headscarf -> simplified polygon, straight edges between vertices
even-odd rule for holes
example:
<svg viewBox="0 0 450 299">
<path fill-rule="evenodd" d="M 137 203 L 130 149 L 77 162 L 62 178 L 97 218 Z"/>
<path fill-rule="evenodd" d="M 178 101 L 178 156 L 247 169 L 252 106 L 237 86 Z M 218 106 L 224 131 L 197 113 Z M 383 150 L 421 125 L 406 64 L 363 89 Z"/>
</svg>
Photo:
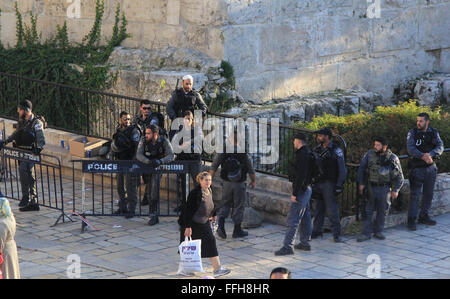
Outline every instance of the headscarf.
<svg viewBox="0 0 450 299">
<path fill-rule="evenodd" d="M 13 214 L 10 205 L 9 201 L 6 199 L 0 191 L 0 217 L 11 217 Z"/>
</svg>

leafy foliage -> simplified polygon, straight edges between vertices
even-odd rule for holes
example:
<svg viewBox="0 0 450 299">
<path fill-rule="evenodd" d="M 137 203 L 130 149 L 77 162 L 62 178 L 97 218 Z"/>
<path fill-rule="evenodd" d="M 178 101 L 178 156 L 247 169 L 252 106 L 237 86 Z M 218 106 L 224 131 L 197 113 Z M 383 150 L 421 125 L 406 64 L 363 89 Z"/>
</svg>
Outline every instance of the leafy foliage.
<svg viewBox="0 0 450 299">
<path fill-rule="evenodd" d="M 372 114 L 364 112 L 358 114 L 342 116 L 341 117 L 327 114 L 319 117 L 315 117 L 311 122 L 297 123 L 296 125 L 300 127 L 316 130 L 323 127 L 329 127 L 336 133 L 342 136 L 347 144 L 347 162 L 359 163 L 365 152 L 373 146 L 372 141 L 375 136 L 383 136 L 387 138 L 390 147 L 393 152 L 399 155 L 407 155 L 406 142 L 406 138 L 408 131 L 416 126 L 417 115 L 422 112 L 428 113 L 431 119 L 430 126 L 437 128 L 444 143 L 447 147 L 450 143 L 450 117 L 448 112 L 443 112 L 441 106 L 435 109 L 425 106 L 417 106 L 416 101 L 412 100 L 411 101 L 402 103 L 397 106 L 393 106 L 385 107 L 379 106 Z M 439 172 L 446 172 L 450 171 L 450 154 L 445 153 L 438 162 Z M 444 110 L 449 108 L 444 107 Z"/>
<path fill-rule="evenodd" d="M 114 48 L 129 36 L 126 29 L 127 21 L 125 16 L 120 10 L 120 4 L 116 8 L 116 16 L 112 36 L 104 45 L 100 45 L 102 19 L 104 11 L 104 0 L 96 0 L 96 14 L 93 26 L 81 43 L 73 43 L 69 42 L 67 25 L 65 21 L 62 27 L 57 25 L 57 34 L 44 41 L 41 40 L 41 35 L 36 30 L 38 19 L 37 15 L 30 14 L 30 27 L 24 23 L 16 2 L 15 6 L 16 18 L 16 31 L 17 43 L 14 47 L 6 49 L 0 45 L 0 72 L 14 74 L 35 79 L 70 85 L 88 89 L 104 90 L 110 87 L 114 82 L 116 76 L 110 72 L 110 68 L 107 61 Z M 50 125 L 72 129 L 79 129 L 83 122 L 83 118 L 87 117 L 87 109 L 95 110 L 101 99 L 88 101 L 91 107 L 86 107 L 86 101 L 82 92 L 51 86 L 47 88 L 38 87 L 38 83 L 23 87 L 18 80 L 2 77 L 3 93 L 0 99 L 0 106 L 6 115 L 14 117 L 16 113 L 16 102 L 24 98 L 30 99 L 36 108 L 36 112 L 44 114 L 53 113 L 52 117 L 48 118 Z"/>
</svg>

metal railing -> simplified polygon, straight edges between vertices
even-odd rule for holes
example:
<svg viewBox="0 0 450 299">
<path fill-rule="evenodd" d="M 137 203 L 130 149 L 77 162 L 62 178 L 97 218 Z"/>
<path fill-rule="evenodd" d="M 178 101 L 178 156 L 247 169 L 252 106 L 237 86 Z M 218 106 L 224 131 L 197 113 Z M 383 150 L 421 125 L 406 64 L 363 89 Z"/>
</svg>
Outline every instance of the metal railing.
<svg viewBox="0 0 450 299">
<path fill-rule="evenodd" d="M 32 174 L 35 179 L 35 188 L 38 205 L 53 209 L 60 210 L 61 214 L 55 222 L 54 226 L 61 220 L 65 223 L 65 217 L 71 220 L 65 213 L 64 189 L 63 184 L 61 163 L 59 158 L 53 155 L 41 154 L 37 156 L 32 154 L 32 152 L 16 148 L 8 147 L 4 147 L 1 151 L 1 163 L 0 167 L 4 171 L 0 181 L 2 192 L 6 197 L 17 200 L 21 200 L 24 193 L 20 181 L 20 165 L 23 163 L 29 163 L 33 164 Z M 47 162 L 52 159 L 54 162 Z M 44 157 L 46 161 L 42 161 Z"/>
<path fill-rule="evenodd" d="M 115 132 L 119 119 L 120 112 L 124 110 L 135 114 L 139 112 L 140 103 L 142 99 L 95 90 L 92 90 L 10 74 L 0 72 L 0 116 L 9 119 L 17 119 L 17 104 L 24 99 L 29 99 L 33 104 L 33 111 L 37 114 L 45 117 L 49 127 L 78 134 L 95 137 L 110 139 Z M 268 139 L 260 139 L 260 119 L 255 119 L 257 131 L 257 152 L 250 154 L 256 171 L 263 173 L 287 178 L 287 161 L 293 158 L 294 154 L 292 143 L 292 138 L 296 132 L 302 132 L 312 136 L 313 130 L 292 127 L 281 124 L 277 125 L 279 140 L 279 150 L 278 154 L 280 158 L 275 164 L 264 164 L 260 162 L 262 156 L 268 154 L 260 152 L 262 144 L 271 145 L 271 126 L 270 122 L 266 125 Z M 165 126 L 168 130 L 171 124 L 166 112 L 166 103 L 151 101 L 152 110 L 162 113 L 165 117 Z M 216 118 L 222 121 L 239 119 L 238 117 L 224 114 L 207 112 L 206 118 Z M 336 137 L 342 148 L 346 151 L 345 141 L 339 136 Z M 212 161 L 212 155 L 203 154 L 203 161 Z M 70 109 L 77 109 L 72 113 L 64 113 Z M 63 106 L 63 104 L 72 103 L 72 106 Z"/>
</svg>

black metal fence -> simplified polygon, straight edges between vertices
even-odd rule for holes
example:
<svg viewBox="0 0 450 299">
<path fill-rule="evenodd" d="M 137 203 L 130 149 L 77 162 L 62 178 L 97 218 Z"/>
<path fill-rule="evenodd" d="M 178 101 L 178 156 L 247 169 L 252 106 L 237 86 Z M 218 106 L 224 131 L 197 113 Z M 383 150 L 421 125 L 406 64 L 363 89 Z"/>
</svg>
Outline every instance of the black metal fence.
<svg viewBox="0 0 450 299">
<path fill-rule="evenodd" d="M 88 136 L 110 139 L 115 132 L 119 119 L 119 113 L 124 110 L 137 114 L 139 110 L 139 104 L 142 99 L 93 90 L 89 90 L 77 87 L 29 78 L 12 74 L 0 73 L 0 116 L 11 119 L 17 119 L 17 104 L 24 99 L 29 99 L 33 104 L 33 109 L 36 114 L 45 116 L 49 127 Z M 247 132 L 247 138 L 254 138 L 254 151 L 250 153 L 253 160 L 255 171 L 287 178 L 287 161 L 293 157 L 292 136 L 299 131 L 310 135 L 313 131 L 304 129 L 287 126 L 281 124 L 274 126 L 259 119 L 244 119 L 248 127 L 254 128 L 255 131 Z M 243 119 L 230 115 L 208 112 L 205 121 L 214 118 L 221 122 L 232 121 L 236 122 Z M 167 116 L 165 103 L 151 101 L 152 110 L 165 114 L 166 129 L 170 128 L 171 123 Z M 273 163 L 261 163 L 262 157 L 273 155 L 280 157 Z M 203 153 L 203 161 L 211 161 L 212 155 Z M 279 138 L 274 138 L 273 134 L 278 134 Z M 275 147 L 277 142 L 280 147 Z"/>
<path fill-rule="evenodd" d="M 141 99 L 99 91 L 92 90 L 24 77 L 12 74 L 0 73 L 0 116 L 6 118 L 17 119 L 17 102 L 26 98 L 33 102 L 34 110 L 37 114 L 44 115 L 50 127 L 83 135 L 110 139 L 118 123 L 119 113 L 123 110 L 133 113 L 138 113 Z M 246 133 L 246 140 L 254 138 L 254 151 L 249 151 L 256 171 L 271 175 L 287 178 L 288 161 L 292 160 L 294 153 L 292 138 L 296 132 L 302 132 L 310 136 L 310 146 L 314 144 L 313 131 L 279 124 L 274 126 L 259 119 L 243 119 L 248 126 L 256 129 Z M 359 165 L 347 163 L 348 176 L 344 184 L 343 192 L 339 197 L 342 217 L 352 215 L 359 217 L 363 204 L 358 194 L 357 177 L 357 169 Z M 241 119 L 235 116 L 208 112 L 205 121 L 214 118 L 222 122 L 229 121 L 240 121 Z M 165 125 L 168 130 L 171 124 L 167 116 L 165 103 L 151 101 L 152 110 L 165 114 Z M 274 163 L 261 163 L 262 158 L 273 153 L 265 151 L 273 145 L 278 157 Z M 339 143 L 346 153 L 346 142 L 337 134 L 334 139 Z M 97 184 L 102 185 L 106 178 L 111 179 L 110 175 L 102 174 Z M 213 155 L 203 153 L 203 161 L 211 161 Z M 94 176 L 91 183 L 93 188 L 97 185 Z M 274 134 L 278 134 L 278 138 L 272 138 Z M 112 190 L 112 185 L 107 188 Z M 278 148 L 274 147 L 277 142 Z M 66 107 L 60 104 L 65 103 Z"/>
<path fill-rule="evenodd" d="M 138 180 L 137 197 L 137 203 L 135 213 L 136 216 L 149 216 L 151 212 L 148 205 L 143 205 L 143 200 L 145 192 L 145 184 L 141 178 L 143 174 L 161 175 L 161 182 L 159 188 L 159 201 L 157 213 L 158 216 L 176 216 L 180 214 L 177 210 L 182 200 L 187 200 L 179 197 L 180 193 L 177 185 L 179 176 L 186 176 L 186 194 L 188 194 L 190 187 L 189 168 L 192 162 L 186 161 L 176 161 L 162 165 L 156 169 L 152 169 L 138 161 L 94 160 L 84 159 L 86 160 L 73 160 L 72 177 L 72 197 L 69 196 L 68 203 L 72 205 L 72 210 L 84 215 L 99 216 L 112 216 L 118 208 L 119 198 L 117 194 L 118 185 L 116 180 L 118 174 L 134 174 L 134 178 Z M 151 200 L 151 195 L 146 193 L 147 198 Z"/>
<path fill-rule="evenodd" d="M 55 225 L 61 220 L 65 223 L 65 217 L 69 218 L 65 213 L 65 209 L 63 181 L 61 169 L 61 163 L 58 157 L 50 155 L 44 154 L 37 156 L 28 151 L 9 147 L 4 147 L 1 152 L 0 169 L 2 169 L 2 175 L 0 178 L 0 184 L 3 194 L 7 197 L 17 200 L 21 200 L 23 193 L 22 187 L 20 181 L 20 165 L 23 163 L 29 163 L 33 164 L 32 173 L 35 179 L 36 194 L 39 205 L 61 211 L 60 217 L 56 220 Z"/>
</svg>

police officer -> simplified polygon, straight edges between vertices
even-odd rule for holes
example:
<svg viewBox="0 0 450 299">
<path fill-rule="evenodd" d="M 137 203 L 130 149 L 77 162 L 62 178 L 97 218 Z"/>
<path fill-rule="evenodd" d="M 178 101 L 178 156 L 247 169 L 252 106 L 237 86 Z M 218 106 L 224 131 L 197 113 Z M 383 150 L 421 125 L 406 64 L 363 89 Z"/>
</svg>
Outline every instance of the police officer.
<svg viewBox="0 0 450 299">
<path fill-rule="evenodd" d="M 386 211 L 388 210 L 389 202 L 389 194 L 392 200 L 396 199 L 404 180 L 400 161 L 396 155 L 392 153 L 388 146 L 386 139 L 383 137 L 375 137 L 374 142 L 373 149 L 369 150 L 364 156 L 360 164 L 358 171 L 358 175 L 359 191 L 361 196 L 367 187 L 366 217 L 362 233 L 357 239 L 359 243 L 370 239 L 373 231 L 374 237 L 381 240 L 386 239 L 382 232 L 384 228 Z M 372 215 L 376 210 L 376 220 L 372 230 Z"/>
<path fill-rule="evenodd" d="M 295 236 L 300 224 L 300 242 L 294 248 L 307 251 L 311 250 L 309 243 L 312 227 L 310 207 L 310 201 L 312 192 L 311 187 L 311 176 L 310 167 L 313 162 L 311 160 L 311 152 L 307 145 L 307 139 L 305 134 L 301 133 L 294 134 L 293 144 L 295 149 L 295 160 L 290 164 L 289 179 L 292 183 L 292 188 L 293 192 L 291 198 L 291 204 L 289 213 L 287 219 L 288 228 L 284 240 L 282 248 L 275 252 L 276 256 L 294 254 L 292 247 Z"/>
<path fill-rule="evenodd" d="M 172 145 L 175 153 L 176 153 L 176 161 L 190 161 L 189 170 L 189 174 L 192 179 L 194 184 L 197 184 L 196 180 L 197 174 L 201 172 L 202 168 L 201 160 L 203 133 L 202 128 L 194 124 L 194 115 L 190 110 L 184 111 L 184 123 L 182 127 L 172 140 Z M 185 173 L 177 176 L 178 189 L 182 192 L 178 192 L 179 198 L 178 207 L 174 210 L 177 212 L 180 210 L 181 204 L 186 198 L 186 178 Z"/>
<path fill-rule="evenodd" d="M 140 113 L 134 117 L 131 123 L 139 129 L 141 137 L 145 135 L 145 128 L 151 125 L 157 125 L 160 129 L 160 136 L 164 136 L 167 137 L 167 133 L 164 127 L 164 116 L 160 113 L 155 111 L 151 111 L 151 103 L 148 99 L 140 100 Z M 147 194 L 145 194 L 141 203 L 143 206 L 148 205 L 148 199 Z M 148 185 L 149 183 L 148 179 L 148 175 L 143 174 L 142 177 L 145 184 Z"/>
<path fill-rule="evenodd" d="M 113 136 L 113 141 L 111 145 L 111 149 L 114 159 L 119 160 L 134 160 L 140 137 L 140 133 L 138 128 L 131 124 L 131 117 L 129 113 L 123 110 L 120 114 L 119 125 L 117 128 L 116 132 Z M 120 200 L 119 203 L 119 209 L 114 213 L 117 215 L 123 215 L 124 213 L 127 219 L 134 217 L 137 200 L 137 183 L 139 178 L 137 175 L 130 173 L 125 174 L 120 172 L 117 176 L 117 187 Z M 125 196 L 125 190 L 124 186 L 125 180 L 126 178 L 126 192 L 127 196 Z"/>
<path fill-rule="evenodd" d="M 421 113 L 417 115 L 416 128 L 411 129 L 408 133 L 407 138 L 407 149 L 410 157 L 408 164 L 410 170 L 409 177 L 411 187 L 408 216 L 408 229 L 412 230 L 416 230 L 416 219 L 419 215 L 418 224 L 435 225 L 437 222 L 429 217 L 429 211 L 433 196 L 437 172 L 437 168 L 435 162 L 443 152 L 444 146 L 437 130 L 429 126 L 430 122 L 430 116 L 426 113 Z M 422 194 L 422 199 L 420 215 L 418 209 L 419 199 Z"/>
<path fill-rule="evenodd" d="M 15 132 L 3 142 L 0 143 L 0 150 L 3 146 L 3 144 L 7 144 L 13 141 L 13 146 L 20 149 L 32 151 L 34 155 L 39 155 L 45 145 L 44 128 L 44 123 L 42 118 L 33 114 L 32 111 L 32 103 L 28 100 L 24 100 L 19 103 L 18 108 L 19 117 L 18 126 Z M 34 173 L 34 163 L 19 161 L 19 169 L 22 194 L 22 199 L 19 204 L 20 211 L 39 211 L 39 206 L 36 191 L 36 181 Z"/>
<path fill-rule="evenodd" d="M 226 141 L 229 142 L 234 151 L 230 153 L 219 153 L 214 155 L 210 173 L 213 177 L 219 166 L 221 166 L 221 171 L 220 176 L 223 180 L 222 193 L 222 198 L 223 206 L 219 209 L 218 216 L 218 224 L 217 235 L 223 239 L 227 237 L 224 225 L 226 217 L 229 215 L 231 208 L 233 208 L 232 217 L 234 223 L 233 238 L 240 238 L 248 235 L 247 231 L 242 230 L 241 225 L 244 215 L 244 211 L 246 204 L 246 181 L 248 173 L 251 180 L 250 184 L 250 188 L 254 190 L 256 177 L 249 155 L 242 150 L 234 138 L 237 134 L 236 128 L 233 134 L 228 134 Z"/>
<path fill-rule="evenodd" d="M 140 139 L 136 155 L 136 159 L 152 168 L 156 168 L 163 164 L 169 163 L 174 160 L 174 156 L 172 147 L 169 141 L 164 137 L 159 135 L 159 126 L 151 125 L 145 129 L 145 137 Z M 159 223 L 158 213 L 159 207 L 159 198 L 161 174 L 159 173 L 148 174 L 148 179 L 151 191 L 147 183 L 145 193 L 150 194 L 150 205 L 149 209 L 150 217 L 148 224 L 152 226 Z"/>
<path fill-rule="evenodd" d="M 346 177 L 346 169 L 344 155 L 342 150 L 337 144 L 332 141 L 332 131 L 328 128 L 323 128 L 316 132 L 319 145 L 314 148 L 313 151 L 318 159 L 321 169 L 321 174 L 314 186 L 316 192 L 321 195 L 321 199 L 316 200 L 313 228 L 311 238 L 313 239 L 322 235 L 322 230 L 326 213 L 331 223 L 334 240 L 336 242 L 343 242 L 340 236 L 341 232 L 341 228 L 338 203 L 338 195 L 342 193 L 342 187 Z"/>
<path fill-rule="evenodd" d="M 175 90 L 172 94 L 167 104 L 167 111 L 169 118 L 173 121 L 174 119 L 184 117 L 184 112 L 188 110 L 194 114 L 194 110 L 201 110 L 203 118 L 206 114 L 207 110 L 207 106 L 203 100 L 201 95 L 193 89 L 193 85 L 194 81 L 192 75 L 187 75 L 183 77 L 182 83 L 182 87 Z M 170 140 L 177 130 L 171 130 L 170 134 Z"/>
</svg>

